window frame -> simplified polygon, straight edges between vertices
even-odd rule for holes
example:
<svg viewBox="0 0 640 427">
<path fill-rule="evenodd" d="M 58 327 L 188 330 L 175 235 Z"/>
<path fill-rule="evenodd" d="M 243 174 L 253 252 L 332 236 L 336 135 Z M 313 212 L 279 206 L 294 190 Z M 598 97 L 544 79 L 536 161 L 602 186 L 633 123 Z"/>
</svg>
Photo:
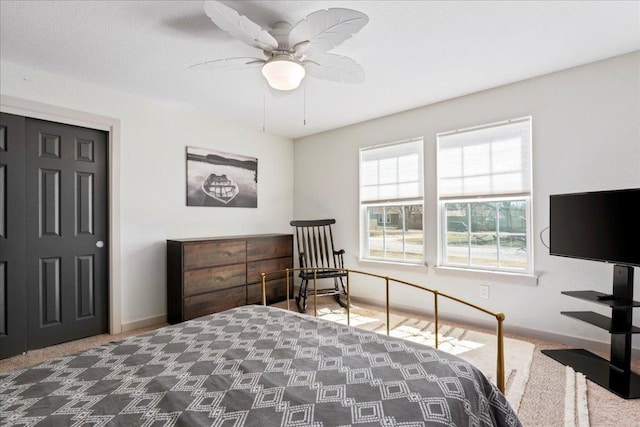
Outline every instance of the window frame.
<svg viewBox="0 0 640 427">
<path fill-rule="evenodd" d="M 425 235 L 424 196 L 425 192 L 424 153 L 424 137 L 417 137 L 409 139 L 359 148 L 359 197 L 360 225 L 359 230 L 360 236 L 359 240 L 360 244 L 359 259 L 363 261 L 389 263 L 396 263 L 406 265 L 424 265 L 426 260 Z M 364 168 L 363 153 L 370 150 L 383 149 L 393 146 L 411 143 L 418 143 L 420 147 L 418 151 L 419 160 L 418 169 L 420 196 L 385 198 L 370 200 L 363 200 L 364 187 L 373 187 L 369 184 L 365 185 L 363 178 Z M 405 209 L 411 206 L 420 206 L 422 213 L 421 224 L 422 250 L 420 259 L 412 259 L 407 257 L 405 229 L 403 225 L 402 252 L 402 259 L 396 258 L 388 258 L 385 253 L 383 257 L 371 256 L 370 225 L 370 208 L 386 208 L 391 206 Z M 385 230 L 390 217 L 385 215 L 382 228 Z M 383 251 L 386 250 L 386 240 L 383 236 Z M 401 215 L 403 224 L 406 220 L 405 215 Z M 405 182 L 398 180 L 393 185 Z"/>
<path fill-rule="evenodd" d="M 361 205 L 363 218 L 364 230 L 363 230 L 360 259 L 368 261 L 385 262 L 399 263 L 411 265 L 423 265 L 425 261 L 424 209 L 424 202 L 415 201 L 413 202 L 400 202 L 378 203 Z M 371 230 L 369 208 L 401 207 L 403 210 L 411 206 L 419 206 L 422 211 L 422 253 L 420 259 L 412 259 L 408 257 L 407 244 L 405 232 L 405 221 L 406 215 L 401 215 L 403 224 L 402 229 L 403 238 L 402 241 L 402 259 L 383 256 L 379 257 L 370 255 L 371 250 L 370 237 Z M 383 234 L 383 247 L 382 251 L 386 254 L 386 233 L 384 233 L 387 225 L 391 222 L 388 216 L 385 214 L 382 224 Z"/>
<path fill-rule="evenodd" d="M 532 149 L 533 143 L 533 121 L 531 116 L 527 116 L 453 131 L 443 132 L 436 134 L 437 147 L 436 154 L 437 172 L 436 176 L 437 196 L 437 233 L 438 237 L 437 252 L 438 267 L 496 273 L 512 273 L 526 275 L 532 275 L 534 271 L 533 236 L 533 181 L 532 177 L 533 167 Z M 528 163 L 528 174 L 529 186 L 528 191 L 523 191 L 507 193 L 488 193 L 477 195 L 467 195 L 442 197 L 440 193 L 441 177 L 440 157 L 442 137 L 457 133 L 477 131 L 500 126 L 525 122 L 529 122 Z M 465 203 L 469 204 L 481 202 L 490 203 L 497 203 L 511 200 L 524 200 L 526 204 L 525 211 L 525 226 L 527 265 L 524 269 L 500 266 L 500 239 L 496 239 L 496 260 L 497 266 L 485 266 L 472 263 L 471 251 L 473 246 L 469 237 L 468 247 L 468 263 L 464 264 L 448 262 L 448 241 L 447 237 L 448 225 L 446 205 L 453 203 Z M 467 232 L 471 235 L 471 222 L 467 222 Z M 497 233 L 499 233 L 499 219 L 496 223 Z"/>
<path fill-rule="evenodd" d="M 440 233 L 441 248 L 440 255 L 439 266 L 454 268 L 461 268 L 494 272 L 518 273 L 527 274 L 532 273 L 529 269 L 532 265 L 531 240 L 529 232 L 530 227 L 531 203 L 531 197 L 528 195 L 500 197 L 481 197 L 461 199 L 445 199 L 439 205 L 439 218 L 441 226 Z M 451 203 L 462 204 L 485 203 L 499 203 L 507 201 L 521 201 L 525 201 L 525 233 L 526 243 L 524 247 L 527 255 L 527 268 L 524 269 L 512 267 L 501 266 L 500 239 L 496 238 L 496 260 L 497 266 L 485 266 L 472 263 L 472 250 L 473 246 L 472 239 L 473 231 L 469 229 L 472 222 L 469 218 L 466 226 L 469 239 L 467 247 L 467 251 L 469 262 L 465 264 L 452 262 L 448 262 L 448 231 L 449 233 L 446 205 Z M 497 219 L 495 233 L 499 236 L 501 232 L 500 227 L 500 218 Z M 470 209 L 467 216 L 471 217 Z"/>
</svg>

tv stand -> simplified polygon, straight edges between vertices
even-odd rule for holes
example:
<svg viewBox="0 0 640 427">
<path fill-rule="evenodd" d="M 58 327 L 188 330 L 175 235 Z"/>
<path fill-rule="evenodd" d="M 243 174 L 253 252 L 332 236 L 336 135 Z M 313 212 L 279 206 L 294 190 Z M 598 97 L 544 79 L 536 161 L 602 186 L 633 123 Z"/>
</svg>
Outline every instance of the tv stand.
<svg viewBox="0 0 640 427">
<path fill-rule="evenodd" d="M 616 394 L 626 399 L 633 399 L 640 398 L 640 375 L 631 371 L 632 334 L 640 333 L 640 328 L 633 326 L 632 321 L 634 307 L 640 307 L 640 302 L 633 300 L 633 266 L 614 265 L 613 284 L 613 293 L 609 295 L 594 291 L 566 291 L 561 294 L 609 306 L 612 310 L 611 318 L 590 311 L 568 312 L 561 312 L 562 315 L 581 320 L 606 330 L 611 334 L 610 355 L 609 361 L 583 349 L 542 350 L 543 353 L 563 364 L 571 367 L 576 371 L 583 373 L 587 378 Z"/>
</svg>

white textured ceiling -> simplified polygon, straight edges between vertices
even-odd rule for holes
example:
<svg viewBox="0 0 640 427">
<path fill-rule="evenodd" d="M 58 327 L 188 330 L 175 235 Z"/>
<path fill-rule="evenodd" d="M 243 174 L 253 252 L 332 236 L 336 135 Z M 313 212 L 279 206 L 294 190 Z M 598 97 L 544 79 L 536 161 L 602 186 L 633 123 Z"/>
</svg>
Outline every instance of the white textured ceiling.
<svg viewBox="0 0 640 427">
<path fill-rule="evenodd" d="M 640 1 L 235 1 L 224 2 L 266 29 L 282 19 L 294 24 L 313 11 L 334 7 L 352 8 L 366 13 L 371 20 L 359 33 L 330 52 L 354 58 L 365 69 L 365 82 L 356 86 L 307 78 L 299 90 L 278 97 L 268 91 L 258 68 L 243 70 L 223 70 L 189 69 L 189 65 L 218 58 L 260 55 L 259 51 L 232 38 L 214 25 L 203 12 L 201 1 L 4 1 L 0 1 L 0 52 L 1 60 L 26 66 L 167 102 L 190 105 L 244 126 L 292 138 L 296 138 L 587 63 L 640 49 Z"/>
</svg>

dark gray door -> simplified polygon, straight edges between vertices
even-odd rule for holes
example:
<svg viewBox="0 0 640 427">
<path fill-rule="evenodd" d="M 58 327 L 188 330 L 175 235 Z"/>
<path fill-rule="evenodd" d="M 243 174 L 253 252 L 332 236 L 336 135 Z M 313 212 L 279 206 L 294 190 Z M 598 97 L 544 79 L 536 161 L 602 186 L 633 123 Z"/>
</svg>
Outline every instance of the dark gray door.
<svg viewBox="0 0 640 427">
<path fill-rule="evenodd" d="M 107 179 L 107 133 L 100 131 L 27 118 L 26 125 L 26 228 L 27 255 L 26 259 L 28 348 L 32 349 L 107 332 L 108 314 L 108 272 Z"/>
<path fill-rule="evenodd" d="M 25 233 L 25 123 L 24 117 L 0 113 L 0 359 L 26 351 L 27 342 L 26 313 L 25 258 L 26 254 Z"/>
<path fill-rule="evenodd" d="M 62 342 L 108 332 L 108 277 L 107 134 L 101 131 L 10 115 L 2 113 L 0 135 L 0 204 L 0 358 Z"/>
</svg>

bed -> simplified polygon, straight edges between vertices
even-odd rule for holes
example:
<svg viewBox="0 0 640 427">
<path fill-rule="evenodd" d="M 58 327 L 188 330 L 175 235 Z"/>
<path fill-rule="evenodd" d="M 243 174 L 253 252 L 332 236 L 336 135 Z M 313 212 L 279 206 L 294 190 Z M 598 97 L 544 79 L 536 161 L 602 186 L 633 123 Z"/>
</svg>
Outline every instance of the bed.
<svg viewBox="0 0 640 427">
<path fill-rule="evenodd" d="M 240 307 L 156 330 L 70 356 L 56 359 L 23 370 L 0 374 L 0 416 L 2 425 L 79 425 L 288 426 L 341 426 L 345 425 L 416 426 L 430 425 L 517 426 L 521 425 L 502 393 L 478 369 L 459 358 L 429 347 L 272 307 L 255 305 Z"/>
</svg>

